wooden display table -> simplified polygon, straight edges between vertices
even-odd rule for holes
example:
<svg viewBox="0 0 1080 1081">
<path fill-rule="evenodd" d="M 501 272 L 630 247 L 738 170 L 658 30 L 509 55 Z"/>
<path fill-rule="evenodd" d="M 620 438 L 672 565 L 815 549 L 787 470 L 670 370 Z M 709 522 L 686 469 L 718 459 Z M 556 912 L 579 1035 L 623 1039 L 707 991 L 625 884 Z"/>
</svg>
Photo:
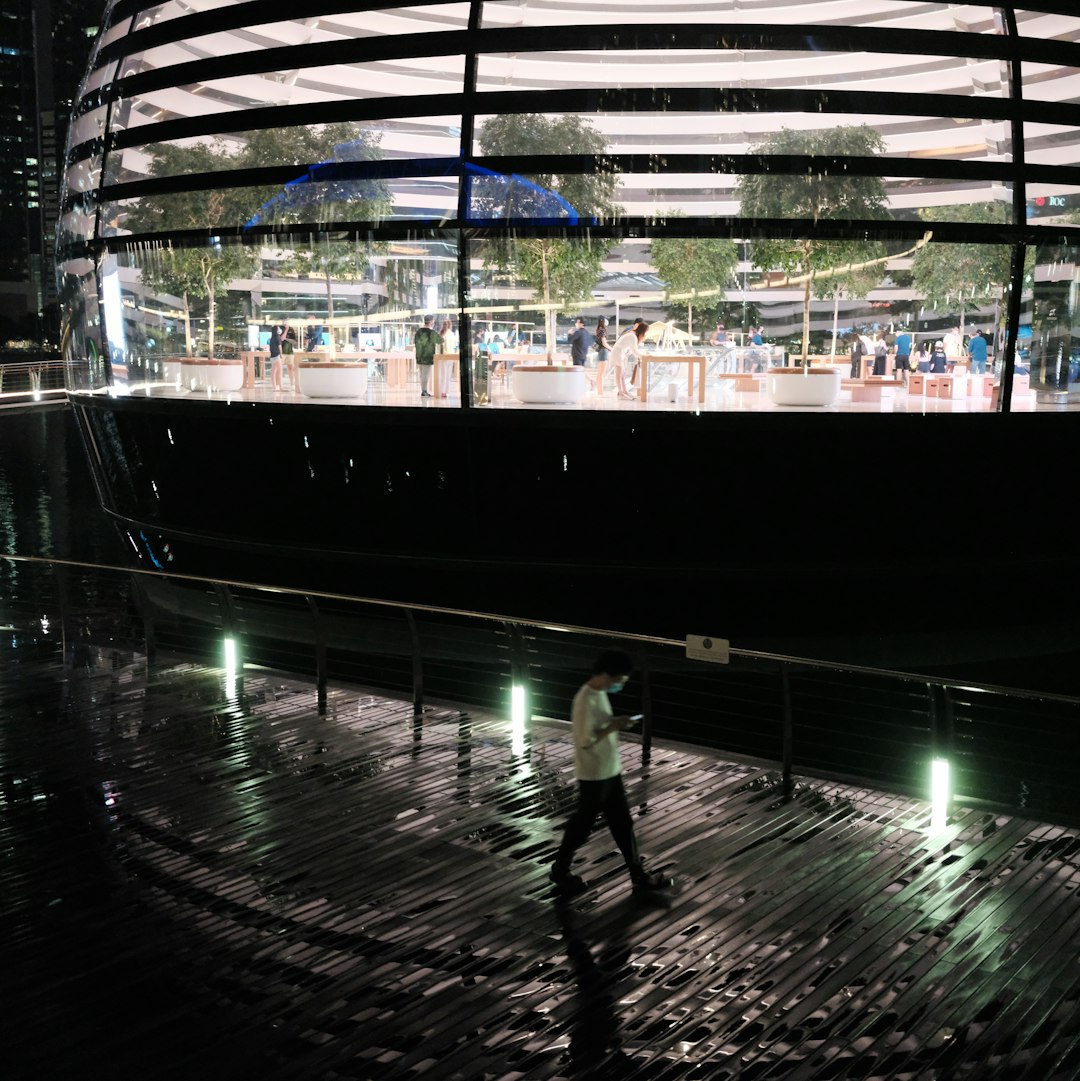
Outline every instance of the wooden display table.
<svg viewBox="0 0 1080 1081">
<path fill-rule="evenodd" d="M 240 358 L 244 366 L 244 373 L 243 388 L 254 388 L 258 376 L 257 365 L 258 360 L 263 360 L 263 369 L 264 377 L 270 358 L 269 351 L 264 349 L 249 351 L 241 351 Z"/>
<path fill-rule="evenodd" d="M 842 381 L 842 386 L 851 390 L 851 402 L 880 402 L 882 398 L 882 392 L 884 388 L 903 387 L 903 380 L 888 376 L 869 376 L 861 380 L 846 379 Z"/>
<path fill-rule="evenodd" d="M 359 354 L 362 358 L 383 362 L 387 388 L 402 389 L 406 387 L 415 358 L 413 352 L 397 351 L 373 351 Z"/>
<path fill-rule="evenodd" d="M 696 355 L 675 355 L 643 354 L 641 358 L 641 384 L 639 396 L 642 401 L 647 401 L 649 391 L 648 368 L 651 363 L 685 363 L 688 367 L 688 396 L 692 398 L 694 394 L 695 382 L 695 367 L 697 371 L 697 397 L 700 404 L 705 402 L 705 357 Z"/>
<path fill-rule="evenodd" d="M 754 373 L 736 372 L 734 373 L 722 373 L 718 375 L 718 379 L 733 382 L 735 392 L 761 392 L 765 381 L 765 373 Z"/>
</svg>

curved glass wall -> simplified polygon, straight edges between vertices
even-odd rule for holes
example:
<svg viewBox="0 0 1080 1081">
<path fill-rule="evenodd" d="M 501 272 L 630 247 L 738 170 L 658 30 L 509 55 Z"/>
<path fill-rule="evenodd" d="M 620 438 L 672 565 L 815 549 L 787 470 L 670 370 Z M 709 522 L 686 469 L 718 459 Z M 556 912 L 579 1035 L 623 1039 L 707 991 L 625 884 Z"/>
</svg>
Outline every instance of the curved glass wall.
<svg viewBox="0 0 1080 1081">
<path fill-rule="evenodd" d="M 867 0 L 500 0 L 364 8 L 333 1 L 283 21 L 277 3 L 189 0 L 150 5 L 120 0 L 109 7 L 72 126 L 58 249 L 72 391 L 440 407 L 773 409 L 775 368 L 838 372 L 831 409 L 969 411 L 1069 406 L 1080 346 L 1062 327 L 1078 321 L 1073 268 L 1080 239 L 1080 17 L 1032 7 Z M 597 351 L 600 320 L 610 347 L 638 319 L 648 328 L 623 365 Z M 415 340 L 428 315 L 437 333 L 437 363 L 416 365 Z"/>
</svg>

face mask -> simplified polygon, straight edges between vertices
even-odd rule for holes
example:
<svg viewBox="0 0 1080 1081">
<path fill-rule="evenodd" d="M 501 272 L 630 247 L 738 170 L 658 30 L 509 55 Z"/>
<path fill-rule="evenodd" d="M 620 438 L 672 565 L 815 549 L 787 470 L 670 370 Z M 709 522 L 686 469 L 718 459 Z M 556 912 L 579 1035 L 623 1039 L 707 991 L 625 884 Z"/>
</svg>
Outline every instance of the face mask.
<svg viewBox="0 0 1080 1081">
<path fill-rule="evenodd" d="M 624 688 L 625 684 L 624 682 L 617 682 L 612 684 L 611 684 L 607 690 L 609 694 L 614 693 L 618 693 Z"/>
</svg>

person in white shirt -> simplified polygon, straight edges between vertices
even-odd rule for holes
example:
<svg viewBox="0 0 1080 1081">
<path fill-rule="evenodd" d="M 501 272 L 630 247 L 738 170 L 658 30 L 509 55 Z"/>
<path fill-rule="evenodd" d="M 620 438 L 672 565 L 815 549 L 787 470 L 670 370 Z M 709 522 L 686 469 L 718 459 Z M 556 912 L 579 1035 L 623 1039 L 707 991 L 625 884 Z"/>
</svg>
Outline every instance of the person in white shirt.
<svg viewBox="0 0 1080 1081">
<path fill-rule="evenodd" d="M 629 393 L 626 381 L 626 372 L 627 358 L 632 356 L 636 363 L 640 361 L 639 349 L 647 330 L 647 324 L 640 322 L 619 336 L 612 348 L 610 360 L 614 368 L 616 377 L 617 395 L 621 400 L 634 400 L 634 396 Z"/>
<path fill-rule="evenodd" d="M 636 723 L 639 717 L 613 714 L 609 695 L 623 690 L 633 666 L 632 660 L 625 652 L 612 650 L 599 655 L 590 677 L 575 695 L 572 708 L 575 774 L 578 785 L 578 804 L 566 827 L 549 875 L 562 894 L 579 892 L 588 885 L 571 871 L 572 856 L 591 834 L 597 815 L 603 813 L 605 821 L 623 856 L 635 890 L 661 889 L 671 883 L 667 875 L 647 872 L 640 856 L 622 781 L 618 733 Z"/>
<path fill-rule="evenodd" d="M 954 365 L 965 359 L 965 352 L 962 335 L 959 326 L 953 326 L 949 332 L 944 335 L 942 342 L 948 364 Z"/>
</svg>

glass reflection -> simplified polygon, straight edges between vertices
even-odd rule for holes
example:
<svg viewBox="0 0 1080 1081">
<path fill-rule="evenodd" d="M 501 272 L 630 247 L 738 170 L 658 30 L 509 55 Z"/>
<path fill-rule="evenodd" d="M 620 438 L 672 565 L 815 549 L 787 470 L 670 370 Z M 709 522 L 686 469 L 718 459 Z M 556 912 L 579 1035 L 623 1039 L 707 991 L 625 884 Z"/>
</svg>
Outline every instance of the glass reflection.
<svg viewBox="0 0 1080 1081">
<path fill-rule="evenodd" d="M 1019 205 L 1039 227 L 1072 226 L 1080 186 L 1053 182 L 1049 167 L 1072 168 L 1078 129 L 1067 113 L 1038 115 L 1026 103 L 1080 101 L 1079 17 L 1016 9 L 1020 44 L 1006 42 L 1014 13 L 1000 6 L 880 0 L 760 3 L 642 0 L 625 30 L 611 27 L 610 8 L 586 2 L 495 0 L 480 5 L 481 28 L 465 40 L 471 6 L 465 3 L 366 9 L 284 19 L 267 4 L 174 2 L 118 18 L 106 29 L 73 130 L 61 231 L 64 287 L 83 326 L 68 331 L 73 385 L 190 393 L 238 383 L 236 393 L 280 392 L 264 372 L 272 327 L 289 323 L 296 363 L 283 364 L 282 389 L 295 392 L 306 363 L 335 363 L 352 351 L 376 353 L 362 401 L 410 402 L 417 383 L 411 340 L 426 314 L 453 339 L 469 320 L 466 369 L 475 402 L 496 402 L 520 358 L 568 361 L 578 315 L 592 332 L 602 316 L 614 335 L 635 317 L 657 327 L 645 348 L 675 356 L 712 348 L 718 322 L 732 335 L 708 361 L 715 401 L 730 404 L 718 375 L 750 374 L 775 363 L 847 363 L 849 338 L 908 328 L 917 340 L 978 322 L 1000 340 Z M 197 379 L 183 373 L 195 359 L 244 369 Z M 855 238 L 819 223 L 852 221 L 868 226 Z M 970 225 L 970 241 L 943 243 L 952 224 Z M 1019 87 L 1010 81 L 1016 48 L 1023 60 Z M 460 227 L 472 232 L 459 263 Z M 1013 146 L 1018 116 L 1025 146 Z"/>
</svg>

